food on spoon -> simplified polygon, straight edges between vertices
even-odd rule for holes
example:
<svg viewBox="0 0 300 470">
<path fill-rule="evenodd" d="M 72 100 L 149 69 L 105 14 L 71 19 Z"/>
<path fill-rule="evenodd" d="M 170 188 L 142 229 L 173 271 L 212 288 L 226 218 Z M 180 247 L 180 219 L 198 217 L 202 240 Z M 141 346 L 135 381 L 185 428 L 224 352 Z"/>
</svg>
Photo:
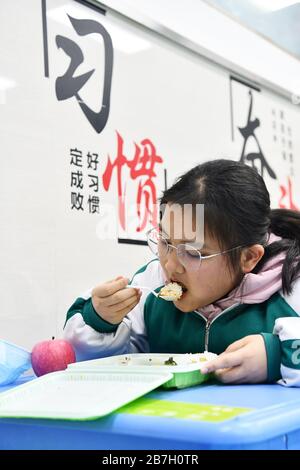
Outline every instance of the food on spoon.
<svg viewBox="0 0 300 470">
<path fill-rule="evenodd" d="M 183 290 L 181 285 L 175 282 L 171 282 L 162 288 L 159 293 L 159 297 L 163 298 L 165 300 L 176 301 L 180 299 L 183 293 Z"/>
</svg>

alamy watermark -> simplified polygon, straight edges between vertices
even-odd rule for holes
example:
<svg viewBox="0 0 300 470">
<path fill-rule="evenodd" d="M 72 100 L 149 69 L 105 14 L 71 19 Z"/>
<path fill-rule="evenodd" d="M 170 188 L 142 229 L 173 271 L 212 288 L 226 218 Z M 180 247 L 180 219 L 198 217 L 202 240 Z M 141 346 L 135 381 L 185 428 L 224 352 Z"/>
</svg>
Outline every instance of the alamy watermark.
<svg viewBox="0 0 300 470">
<path fill-rule="evenodd" d="M 151 208 L 151 213 L 149 212 L 147 229 L 156 228 L 161 232 L 163 237 L 178 241 L 187 241 L 192 245 L 200 249 L 204 243 L 204 204 L 184 204 L 182 205 L 174 203 L 174 204 L 153 205 Z M 118 235 L 120 228 L 118 206 L 113 204 L 102 204 L 100 211 L 100 219 L 96 227 L 97 238 L 101 240 L 114 240 Z M 124 232 L 131 236 L 137 233 L 137 229 L 139 222 L 137 214 L 142 212 L 142 208 L 134 204 L 126 205 L 126 224 Z M 158 214 L 155 221 L 153 214 Z"/>
</svg>

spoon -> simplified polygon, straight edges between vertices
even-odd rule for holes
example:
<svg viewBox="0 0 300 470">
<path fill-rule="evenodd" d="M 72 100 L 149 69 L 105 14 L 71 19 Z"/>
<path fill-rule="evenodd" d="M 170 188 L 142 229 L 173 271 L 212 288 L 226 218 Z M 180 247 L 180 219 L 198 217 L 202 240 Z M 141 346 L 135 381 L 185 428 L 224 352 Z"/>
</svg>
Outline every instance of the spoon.
<svg viewBox="0 0 300 470">
<path fill-rule="evenodd" d="M 133 288 L 131 287 L 138 289 L 145 289 L 149 291 L 155 296 L 158 298 L 159 297 L 167 301 L 172 301 L 177 300 L 170 296 L 166 296 L 162 295 L 161 294 L 156 292 L 150 288 L 145 286 L 134 286 L 128 285 L 125 287 L 129 288 Z"/>
</svg>

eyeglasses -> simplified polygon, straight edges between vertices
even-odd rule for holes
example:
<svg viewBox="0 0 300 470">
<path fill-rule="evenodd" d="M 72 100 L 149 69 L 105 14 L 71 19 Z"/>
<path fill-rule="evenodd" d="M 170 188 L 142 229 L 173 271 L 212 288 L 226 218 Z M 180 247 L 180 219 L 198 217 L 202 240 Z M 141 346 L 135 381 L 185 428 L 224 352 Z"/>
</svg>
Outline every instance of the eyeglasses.
<svg viewBox="0 0 300 470">
<path fill-rule="evenodd" d="M 149 247 L 153 254 L 157 256 L 161 259 L 165 258 L 170 252 L 172 248 L 173 249 L 177 250 L 177 256 L 179 261 L 187 270 L 192 271 L 198 270 L 201 264 L 202 260 L 206 260 L 232 251 L 243 247 L 239 246 L 233 248 L 209 255 L 202 255 L 200 251 L 195 248 L 191 245 L 185 243 L 175 246 L 169 243 L 161 234 L 156 228 L 154 228 L 147 232 L 147 242 Z"/>
</svg>

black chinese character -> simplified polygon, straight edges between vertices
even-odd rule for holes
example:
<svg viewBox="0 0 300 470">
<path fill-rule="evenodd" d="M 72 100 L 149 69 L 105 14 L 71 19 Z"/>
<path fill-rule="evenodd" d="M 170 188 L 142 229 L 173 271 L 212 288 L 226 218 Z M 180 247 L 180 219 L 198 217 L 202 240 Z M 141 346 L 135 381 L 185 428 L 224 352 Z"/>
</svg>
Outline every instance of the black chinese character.
<svg viewBox="0 0 300 470">
<path fill-rule="evenodd" d="M 99 197 L 95 196 L 89 196 L 88 202 L 89 208 L 89 213 L 99 213 L 99 201 L 100 203 Z"/>
<path fill-rule="evenodd" d="M 241 156 L 240 161 L 244 163 L 250 162 L 252 167 L 256 168 L 255 165 L 255 161 L 259 159 L 261 166 L 260 170 L 260 174 L 263 178 L 265 169 L 271 178 L 275 179 L 277 178 L 275 173 L 269 165 L 266 160 L 263 154 L 258 140 L 255 134 L 255 129 L 260 126 L 260 120 L 257 118 L 251 120 L 252 109 L 253 105 L 253 99 L 252 92 L 250 89 L 249 93 L 250 99 L 250 103 L 248 115 L 247 125 L 242 128 L 240 127 L 238 128 L 244 139 L 244 142 Z M 259 152 L 251 152 L 247 154 L 245 152 L 247 142 L 249 137 L 253 137 L 257 144 Z"/>
<path fill-rule="evenodd" d="M 88 169 L 97 170 L 97 167 L 99 162 L 98 158 L 99 158 L 98 154 L 94 153 L 92 154 L 89 152 L 88 151 L 87 157 Z"/>
<path fill-rule="evenodd" d="M 72 192 L 71 195 L 71 209 L 82 210 L 83 212 L 83 200 L 84 196 L 79 193 Z"/>
<path fill-rule="evenodd" d="M 78 67 L 84 62 L 84 56 L 79 46 L 72 40 L 64 36 L 56 35 L 56 41 L 57 47 L 62 49 L 71 59 L 68 69 L 64 74 L 56 79 L 56 95 L 58 100 L 64 100 L 75 97 L 84 114 L 97 133 L 100 133 L 104 128 L 108 119 L 110 107 L 110 96 L 112 75 L 113 59 L 113 49 L 111 37 L 107 31 L 100 23 L 93 20 L 83 19 L 77 19 L 67 15 L 74 29 L 79 36 L 85 36 L 91 34 L 98 34 L 102 37 L 104 45 L 104 79 L 102 97 L 102 101 L 99 112 L 95 112 L 87 105 L 79 94 L 80 89 L 83 87 L 95 71 L 95 68 L 81 75 L 74 76 Z"/>
<path fill-rule="evenodd" d="M 71 159 L 70 164 L 73 165 L 80 167 L 82 167 L 82 151 L 81 151 L 76 148 L 74 149 L 70 149 L 70 151 Z"/>
<path fill-rule="evenodd" d="M 88 176 L 91 180 L 91 184 L 89 184 L 90 189 L 91 188 L 94 188 L 94 192 L 98 192 L 99 188 L 99 180 L 98 176 L 94 175 L 88 175 Z"/>
<path fill-rule="evenodd" d="M 82 171 L 78 171 L 76 172 L 72 172 L 71 175 L 71 187 L 75 186 L 76 187 L 82 189 L 83 189 L 83 175 Z"/>
</svg>

